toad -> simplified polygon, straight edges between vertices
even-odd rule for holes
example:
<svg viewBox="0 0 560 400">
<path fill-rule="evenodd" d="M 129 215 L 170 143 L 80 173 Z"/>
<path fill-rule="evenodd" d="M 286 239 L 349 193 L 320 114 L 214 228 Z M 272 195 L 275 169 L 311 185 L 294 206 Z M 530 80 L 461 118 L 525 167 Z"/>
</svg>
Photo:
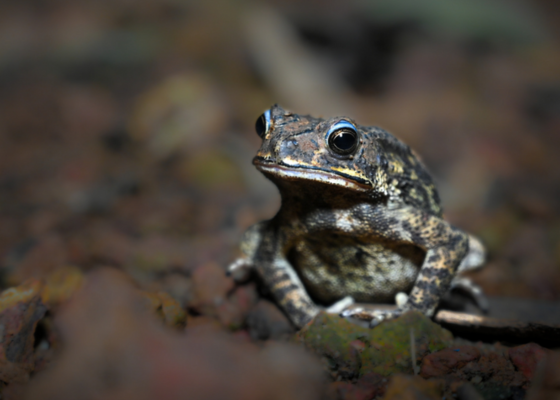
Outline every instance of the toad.
<svg viewBox="0 0 560 400">
<path fill-rule="evenodd" d="M 361 126 L 348 117 L 323 119 L 292 113 L 275 104 L 256 120 L 256 131 L 263 141 L 253 161 L 254 166 L 278 187 L 282 200 L 280 210 L 272 219 L 260 222 L 248 229 L 241 242 L 241 257 L 229 266 L 229 272 L 236 280 L 243 280 L 253 270 L 280 307 L 297 327 L 305 326 L 321 309 L 340 313 L 342 317 L 368 319 L 371 326 L 397 317 L 407 310 L 418 310 L 428 316 L 433 316 L 440 301 L 452 288 L 466 289 L 483 309 L 486 302 L 479 288 L 458 273 L 481 266 L 484 260 L 484 248 L 478 239 L 453 226 L 444 219 L 437 190 L 431 177 L 417 155 L 405 144 L 382 128 Z M 389 311 L 347 306 L 353 303 L 392 303 L 396 297 L 398 308 Z"/>
</svg>

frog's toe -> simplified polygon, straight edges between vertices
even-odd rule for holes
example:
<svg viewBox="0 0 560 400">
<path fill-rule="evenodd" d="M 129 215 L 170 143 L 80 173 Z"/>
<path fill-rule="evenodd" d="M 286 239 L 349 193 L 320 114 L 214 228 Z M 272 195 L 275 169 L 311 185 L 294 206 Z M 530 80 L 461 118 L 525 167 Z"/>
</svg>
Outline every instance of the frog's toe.
<svg viewBox="0 0 560 400">
<path fill-rule="evenodd" d="M 346 310 L 342 311 L 339 315 L 344 318 L 355 321 L 367 322 L 367 326 L 372 327 L 376 326 L 382 322 L 396 318 L 400 316 L 404 312 L 402 309 L 390 310 L 377 310 L 367 309 L 360 307 L 353 307 Z"/>
<path fill-rule="evenodd" d="M 402 315 L 404 311 L 400 309 L 395 309 L 397 310 L 387 311 L 382 311 L 376 312 L 372 319 L 370 320 L 369 325 L 372 328 L 376 326 L 385 321 L 391 320 L 397 318 Z"/>
<path fill-rule="evenodd" d="M 377 311 L 370 308 L 366 308 L 358 306 L 352 306 L 340 312 L 339 315 L 344 318 L 356 321 L 366 321 L 369 323 L 370 320 L 375 317 L 375 315 L 382 311 Z"/>
<path fill-rule="evenodd" d="M 369 322 L 371 318 L 370 311 L 358 306 L 354 306 L 350 308 L 343 310 L 339 313 L 339 316 L 353 323 L 361 326 L 365 328 L 369 327 Z"/>
<path fill-rule="evenodd" d="M 356 306 L 351 308 L 343 310 L 339 313 L 339 316 L 344 318 L 351 319 L 367 320 L 368 321 L 372 318 L 371 315 L 371 311 L 364 308 L 362 307 Z"/>
<path fill-rule="evenodd" d="M 402 292 L 398 292 L 395 296 L 395 302 L 397 306 L 402 308 L 403 307 L 407 304 L 409 297 L 406 293 Z"/>
<path fill-rule="evenodd" d="M 336 302 L 326 309 L 326 312 L 329 313 L 335 314 L 339 314 L 345 310 L 346 308 L 355 303 L 354 299 L 350 296 L 347 296 L 342 299 Z"/>
<path fill-rule="evenodd" d="M 249 277 L 253 268 L 253 264 L 248 260 L 244 258 L 238 258 L 227 267 L 226 271 L 226 275 L 230 277 L 237 282 L 241 282 L 246 281 Z"/>
</svg>

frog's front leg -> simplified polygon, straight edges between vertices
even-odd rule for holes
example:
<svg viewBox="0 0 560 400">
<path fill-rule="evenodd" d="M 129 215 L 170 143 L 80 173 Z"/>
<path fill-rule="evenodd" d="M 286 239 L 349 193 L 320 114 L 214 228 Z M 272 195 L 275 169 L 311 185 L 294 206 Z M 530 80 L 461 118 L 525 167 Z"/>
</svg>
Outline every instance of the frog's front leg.
<svg viewBox="0 0 560 400">
<path fill-rule="evenodd" d="M 306 291 L 301 281 L 290 263 L 281 254 L 277 254 L 270 260 L 266 260 L 261 258 L 259 262 L 254 263 L 245 259 L 239 259 L 231 265 L 228 271 L 234 277 L 237 272 L 236 268 L 240 265 L 243 270 L 250 268 L 255 268 L 276 301 L 294 324 L 299 328 L 301 328 L 317 315 L 321 308 L 312 301 Z M 355 302 L 351 296 L 347 296 L 324 310 L 330 313 L 338 314 Z"/>
<path fill-rule="evenodd" d="M 277 303 L 287 315 L 294 325 L 300 328 L 307 324 L 310 321 L 319 313 L 320 309 L 311 299 L 305 290 L 302 283 L 290 264 L 284 258 L 278 257 L 269 263 L 265 263 L 258 266 L 259 273 L 265 284 Z"/>
<path fill-rule="evenodd" d="M 241 256 L 236 259 L 227 267 L 226 272 L 228 276 L 232 277 L 235 282 L 243 282 L 248 279 L 255 268 L 255 261 L 256 253 L 260 245 L 263 236 L 270 221 L 262 221 L 253 225 L 248 229 L 244 233 L 240 243 Z"/>
<path fill-rule="evenodd" d="M 286 235 L 271 223 L 261 229 L 260 241 L 253 256 L 253 262 L 255 270 L 274 299 L 295 326 L 301 328 L 317 315 L 320 309 L 312 300 L 306 291 L 298 275 L 285 256 L 286 242 Z"/>
<path fill-rule="evenodd" d="M 289 318 L 299 329 L 314 317 L 322 308 L 318 306 L 311 300 L 294 268 L 285 257 L 286 242 L 283 238 L 285 237 L 275 225 L 273 221 L 262 221 L 249 228 L 245 233 L 241 242 L 241 257 L 237 258 L 227 269 L 227 274 L 238 282 L 246 280 L 252 271 L 256 271 L 266 287 Z M 326 309 L 326 312 L 338 314 L 355 301 L 349 296 L 340 300 Z"/>
<path fill-rule="evenodd" d="M 468 235 L 437 216 L 430 215 L 424 211 L 410 207 L 405 207 L 391 210 L 384 208 L 372 209 L 368 207 L 353 213 L 353 218 L 365 220 L 373 233 L 395 241 L 417 245 L 426 251 L 425 258 L 412 289 L 405 304 L 392 311 L 370 312 L 372 327 L 385 320 L 394 318 L 409 310 L 418 310 L 428 316 L 433 316 L 441 298 L 449 289 L 452 280 L 461 262 L 467 253 L 469 240 Z M 348 317 L 358 314 L 363 316 L 364 310 L 355 309 L 346 311 L 340 315 Z"/>
</svg>

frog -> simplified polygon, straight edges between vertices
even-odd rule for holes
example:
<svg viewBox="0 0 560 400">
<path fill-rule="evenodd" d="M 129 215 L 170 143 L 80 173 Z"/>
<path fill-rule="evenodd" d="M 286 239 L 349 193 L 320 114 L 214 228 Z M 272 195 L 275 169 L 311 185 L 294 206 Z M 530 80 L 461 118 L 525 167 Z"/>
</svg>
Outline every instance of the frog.
<svg viewBox="0 0 560 400">
<path fill-rule="evenodd" d="M 228 268 L 228 274 L 240 283 L 253 273 L 296 328 L 303 328 L 321 311 L 337 313 L 343 318 L 364 320 L 371 327 L 398 317 L 407 311 L 416 310 L 432 318 L 442 298 L 453 289 L 464 289 L 483 310 L 487 302 L 480 288 L 461 274 L 484 265 L 485 251 L 481 241 L 444 220 L 441 202 L 434 181 L 418 155 L 410 147 L 382 128 L 358 125 L 351 117 L 318 118 L 308 115 L 298 115 L 275 104 L 257 119 L 255 129 L 262 142 L 252 164 L 277 186 L 281 196 L 281 207 L 273 218 L 256 223 L 244 233 L 240 246 L 240 255 Z M 381 304 L 393 302 L 398 305 L 392 309 L 363 307 L 359 304 Z"/>
</svg>

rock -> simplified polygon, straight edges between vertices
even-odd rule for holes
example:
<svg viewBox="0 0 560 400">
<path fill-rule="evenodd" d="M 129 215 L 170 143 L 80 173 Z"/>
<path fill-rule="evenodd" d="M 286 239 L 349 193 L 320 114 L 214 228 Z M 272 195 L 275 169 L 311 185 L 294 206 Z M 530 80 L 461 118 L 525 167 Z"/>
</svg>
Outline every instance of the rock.
<svg viewBox="0 0 560 400">
<path fill-rule="evenodd" d="M 449 331 L 442 328 L 420 312 L 408 312 L 399 318 L 382 324 L 372 330 L 367 342 L 371 345 L 362 354 L 362 365 L 360 375 L 370 372 L 375 372 L 386 376 L 399 372 L 412 373 L 411 335 L 414 335 L 414 344 L 416 356 L 415 365 L 418 359 L 431 352 L 437 351 L 446 347 L 451 343 L 452 337 Z"/>
<path fill-rule="evenodd" d="M 157 315 L 159 315 L 168 327 L 182 328 L 186 325 L 187 315 L 185 311 L 176 300 L 171 297 L 170 295 L 163 291 L 155 292 L 157 293 L 143 291 L 141 293 L 144 298 L 149 309 Z"/>
<path fill-rule="evenodd" d="M 319 393 L 324 391 L 325 383 L 325 377 L 319 363 L 316 358 L 306 353 L 301 351 L 301 347 L 291 344 L 274 342 L 270 341 L 265 345 L 263 350 L 260 352 L 258 361 L 262 364 L 263 371 L 267 374 L 269 380 L 274 381 L 269 388 L 270 392 L 265 392 L 262 398 L 285 399 L 299 399 L 304 400 L 317 398 Z M 247 383 L 252 380 L 248 376 Z"/>
<path fill-rule="evenodd" d="M 37 280 L 30 280 L 19 286 L 5 290 L 0 295 L 0 380 L 7 383 L 23 383 L 29 379 L 29 374 L 33 371 L 35 364 L 33 348 L 34 342 L 34 334 L 39 320 L 44 316 L 47 309 L 41 300 L 42 282 Z"/>
<path fill-rule="evenodd" d="M 494 400 L 511 399 L 512 397 L 516 399 L 520 399 L 524 398 L 524 395 L 513 397 L 518 391 L 514 387 L 498 383 L 494 381 L 488 381 L 480 384 L 472 384 L 476 391 L 484 400 Z"/>
<path fill-rule="evenodd" d="M 535 343 L 529 343 L 521 346 L 514 347 L 508 350 L 508 352 L 510 359 L 518 370 L 522 372 L 525 377 L 530 380 L 532 379 L 538 366 L 542 363 L 547 353 L 547 350 Z"/>
<path fill-rule="evenodd" d="M 459 379 L 467 380 L 470 378 L 481 377 L 481 383 L 474 386 L 478 389 L 482 388 L 487 384 L 501 386 L 513 386 L 520 387 L 524 385 L 527 381 L 521 372 L 515 370 L 513 365 L 505 353 L 495 351 L 482 352 L 478 359 L 468 363 L 455 374 Z"/>
<path fill-rule="evenodd" d="M 1 387 L 2 400 L 21 400 L 24 394 L 25 388 L 25 384 L 21 383 L 13 382 L 6 386 Z"/>
<path fill-rule="evenodd" d="M 150 289 L 157 291 L 163 290 L 176 300 L 178 301 L 182 308 L 186 308 L 193 295 L 193 291 L 191 279 L 182 273 L 173 272 L 165 275 L 148 287 Z"/>
<path fill-rule="evenodd" d="M 127 272 L 139 282 L 144 284 L 152 281 L 156 277 L 174 270 L 183 270 L 188 261 L 191 257 L 191 252 L 188 246 L 185 245 L 184 241 L 148 232 L 145 236 L 132 242 L 129 250 L 130 252 L 124 266 Z"/>
<path fill-rule="evenodd" d="M 431 399 L 438 400 L 442 398 L 442 388 L 440 383 L 435 381 L 427 381 L 418 376 L 410 376 L 398 374 L 391 378 L 385 393 L 384 400 L 426 400 Z"/>
<path fill-rule="evenodd" d="M 530 388 L 527 398 L 527 400 L 539 400 L 560 399 L 560 352 L 556 350 L 557 351 L 550 351 L 549 353 L 541 365 L 535 372 L 535 387 Z"/>
<path fill-rule="evenodd" d="M 475 346 L 459 346 L 457 347 L 449 348 L 430 354 L 423 358 L 420 375 L 425 378 L 439 377 L 448 374 L 452 371 L 461 368 L 469 362 L 478 359 L 480 356 L 480 352 Z"/>
<path fill-rule="evenodd" d="M 367 400 L 375 398 L 384 394 L 388 381 L 388 379 L 378 374 L 370 373 L 363 376 L 354 383 L 340 381 L 331 383 L 329 390 L 332 398 L 344 400 Z"/>
<path fill-rule="evenodd" d="M 362 376 L 372 372 L 386 376 L 399 372 L 412 372 L 411 345 L 411 333 L 413 333 L 416 359 L 428 353 L 445 348 L 451 343 L 452 337 L 450 333 L 419 312 L 408 312 L 399 318 L 383 323 L 372 329 L 359 326 L 332 314 L 321 313 L 296 335 L 296 339 L 324 360 L 327 367 L 330 371 L 344 379 L 351 379 L 357 376 Z"/>
<path fill-rule="evenodd" d="M 339 400 L 360 400 L 373 398 L 367 392 L 365 393 L 356 388 L 352 382 L 348 381 L 336 381 L 329 384 L 328 393 L 328 399 Z"/>
<path fill-rule="evenodd" d="M 247 318 L 247 323 L 250 335 L 255 340 L 263 340 L 274 339 L 276 340 L 288 338 L 296 330 L 287 318 L 276 305 L 269 301 L 262 299 L 257 302 L 257 303 L 250 311 Z"/>
<path fill-rule="evenodd" d="M 218 319 L 202 315 L 201 316 L 189 317 L 189 323 L 188 328 L 189 332 L 198 331 L 206 331 L 214 333 L 219 332 L 223 332 L 225 329 Z"/>
<path fill-rule="evenodd" d="M 218 316 L 218 309 L 226 300 L 228 294 L 234 287 L 234 283 L 232 279 L 227 277 L 223 268 L 214 263 L 208 263 L 193 270 L 192 278 L 194 294 L 193 299 L 189 302 L 188 307 L 201 314 L 212 316 Z"/>
<path fill-rule="evenodd" d="M 193 297 L 188 301 L 187 307 L 196 313 L 217 318 L 226 328 L 234 330 L 242 328 L 246 322 L 247 315 L 256 302 L 258 298 L 254 284 L 235 286 L 233 280 L 226 276 L 224 269 L 214 263 L 208 263 L 194 270 L 192 277 Z"/>
<path fill-rule="evenodd" d="M 311 357 L 292 345 L 280 344 L 260 350 L 257 346 L 217 330 L 197 328 L 180 332 L 163 327 L 145 307 L 143 298 L 127 277 L 117 270 L 98 269 L 87 275 L 83 286 L 56 316 L 55 322 L 64 344 L 55 364 L 32 379 L 24 398 L 28 400 L 40 399 L 45 400 L 78 400 L 96 398 L 127 400 L 161 399 L 170 400 L 190 398 L 202 400 L 219 398 L 253 400 L 268 398 L 275 400 L 318 400 L 322 396 L 323 377 L 320 365 Z"/>
<path fill-rule="evenodd" d="M 171 327 L 183 328 L 187 321 L 187 316 L 186 312 L 177 301 L 164 291 L 157 292 L 157 294 L 161 301 L 161 311 L 163 315 L 165 324 Z"/>
<path fill-rule="evenodd" d="M 464 383 L 466 384 L 462 384 L 456 391 L 456 394 L 459 400 L 484 400 L 476 390 L 473 385 L 469 383 Z"/>
<path fill-rule="evenodd" d="M 229 329 L 234 330 L 239 329 L 245 325 L 248 313 L 253 308 L 256 303 L 258 298 L 255 285 L 253 283 L 235 287 L 232 292 L 228 293 L 226 299 L 217 308 L 217 317 L 223 325 Z"/>
<path fill-rule="evenodd" d="M 57 351 L 61 346 L 61 340 L 53 324 L 52 315 L 47 315 L 41 319 L 38 324 L 34 336 L 34 365 L 33 374 L 36 374 L 49 367 L 51 363 L 56 357 Z"/>
<path fill-rule="evenodd" d="M 508 355 L 508 349 L 497 344 L 491 347 L 459 346 L 447 348 L 441 351 L 427 355 L 422 361 L 421 376 L 425 378 L 442 378 L 448 383 L 451 393 L 456 391 L 467 381 L 485 399 L 496 399 L 509 398 L 513 396 L 523 396 L 529 382 L 522 372 L 516 370 Z"/>
<path fill-rule="evenodd" d="M 45 286 L 42 292 L 42 301 L 51 309 L 68 300 L 72 294 L 83 284 L 83 273 L 78 268 L 70 266 L 59 268 L 47 275 L 45 282 Z"/>
<path fill-rule="evenodd" d="M 456 364 L 455 368 L 449 369 L 446 373 L 439 376 L 449 382 L 454 382 L 455 390 L 459 390 L 457 384 L 464 382 L 470 382 L 475 389 L 484 399 L 491 400 L 507 399 L 513 396 L 519 396 L 513 398 L 521 398 L 526 388 L 527 380 L 520 371 L 516 371 L 508 356 L 506 350 L 500 346 L 495 346 L 494 349 L 480 348 L 480 356 L 469 361 L 465 365 L 464 363 L 468 357 Z M 423 373 L 429 369 L 423 369 Z M 475 357 L 475 353 L 470 356 Z"/>
<path fill-rule="evenodd" d="M 11 266 L 11 270 L 8 275 L 7 280 L 10 285 L 17 285 L 31 278 L 38 279 L 43 278 L 53 271 L 63 266 L 68 264 L 68 257 L 64 242 L 60 236 L 53 234 L 47 234 L 33 242 L 21 259 L 16 262 Z"/>
<path fill-rule="evenodd" d="M 369 337 L 370 332 L 368 328 L 361 327 L 335 315 L 325 313 L 321 313 L 295 335 L 295 340 L 300 342 L 324 361 L 325 366 L 331 373 L 344 379 L 351 379 L 358 376 L 361 366 L 361 362 L 359 352 L 349 344 L 355 340 Z"/>
</svg>

